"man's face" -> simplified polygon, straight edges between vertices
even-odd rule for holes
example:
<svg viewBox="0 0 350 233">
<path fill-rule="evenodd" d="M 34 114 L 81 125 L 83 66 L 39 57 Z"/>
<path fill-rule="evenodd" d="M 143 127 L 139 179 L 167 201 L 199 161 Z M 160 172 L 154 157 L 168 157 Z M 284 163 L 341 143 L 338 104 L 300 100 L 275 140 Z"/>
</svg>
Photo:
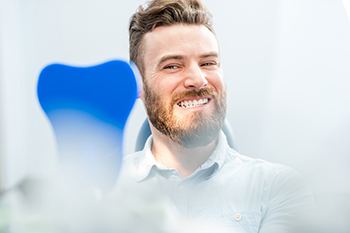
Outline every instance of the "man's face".
<svg viewBox="0 0 350 233">
<path fill-rule="evenodd" d="M 217 41 L 213 33 L 204 26 L 194 25 L 186 25 L 178 24 L 176 25 L 158 27 L 144 36 L 143 41 L 144 92 L 142 96 L 149 118 L 153 126 L 159 131 L 181 145 L 190 148 L 205 145 L 214 140 L 217 136 L 222 126 L 225 117 L 226 107 L 226 97 L 219 58 L 219 51 Z"/>
</svg>

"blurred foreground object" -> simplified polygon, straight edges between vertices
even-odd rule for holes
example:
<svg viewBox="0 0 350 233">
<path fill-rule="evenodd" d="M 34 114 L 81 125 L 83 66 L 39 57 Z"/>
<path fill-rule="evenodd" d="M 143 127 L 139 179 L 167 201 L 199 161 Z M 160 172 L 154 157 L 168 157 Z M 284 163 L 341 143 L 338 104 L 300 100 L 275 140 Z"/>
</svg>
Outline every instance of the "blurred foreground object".
<svg viewBox="0 0 350 233">
<path fill-rule="evenodd" d="M 49 182 L 33 178 L 26 178 L 10 189 L 6 191 L 6 199 L 16 200 L 16 205 L 12 205 L 11 210 L 1 201 L 5 200 L 1 196 L 0 209 L 0 233 L 101 233 L 114 233 L 118 232 L 127 233 L 137 233 L 141 232 L 150 233 L 200 233 L 219 232 L 221 233 L 232 232 L 219 225 L 214 223 L 196 221 L 180 217 L 176 209 L 168 198 L 160 193 L 155 192 L 152 187 L 144 186 L 141 189 L 123 182 L 118 182 L 118 188 L 102 198 L 96 198 L 95 195 L 82 187 L 69 181 L 63 176 L 50 177 Z"/>
<path fill-rule="evenodd" d="M 126 122 L 137 97 L 137 81 L 132 68 L 129 63 L 121 60 L 114 60 L 99 65 L 87 67 L 76 67 L 59 64 L 49 65 L 42 70 L 38 82 L 38 96 L 40 104 L 51 124 L 56 137 L 57 145 L 64 173 L 69 179 L 73 179 L 80 184 L 94 189 L 105 190 L 111 188 L 114 184 L 121 166 L 123 150 L 123 135 Z"/>
</svg>

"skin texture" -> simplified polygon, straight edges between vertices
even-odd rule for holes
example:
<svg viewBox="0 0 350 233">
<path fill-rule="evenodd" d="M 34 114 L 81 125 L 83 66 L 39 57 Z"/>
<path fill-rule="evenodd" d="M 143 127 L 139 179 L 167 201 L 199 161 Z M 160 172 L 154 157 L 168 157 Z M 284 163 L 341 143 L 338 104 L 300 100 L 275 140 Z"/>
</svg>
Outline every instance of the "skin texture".
<svg viewBox="0 0 350 233">
<path fill-rule="evenodd" d="M 226 95 L 220 63 L 218 43 L 214 34 L 203 25 L 189 25 L 177 24 L 170 26 L 161 26 L 146 34 L 143 39 L 144 88 L 141 97 L 145 104 L 148 116 L 151 122 L 151 129 L 153 137 L 152 151 L 158 161 L 169 167 L 175 168 L 182 176 L 188 176 L 208 158 L 216 144 L 217 138 L 225 117 L 226 105 Z M 186 101 L 200 100 L 207 99 L 208 103 L 193 107 L 184 107 L 182 103 Z"/>
</svg>

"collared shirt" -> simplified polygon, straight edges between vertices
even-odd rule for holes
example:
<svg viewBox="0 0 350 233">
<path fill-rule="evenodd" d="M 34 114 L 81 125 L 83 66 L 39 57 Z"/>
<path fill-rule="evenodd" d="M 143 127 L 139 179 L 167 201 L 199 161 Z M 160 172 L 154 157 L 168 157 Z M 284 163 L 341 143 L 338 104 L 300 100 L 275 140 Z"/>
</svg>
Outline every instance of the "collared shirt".
<svg viewBox="0 0 350 233">
<path fill-rule="evenodd" d="M 152 137 L 147 140 L 144 150 L 128 156 L 125 161 L 124 172 L 133 182 L 153 187 L 156 192 L 165 193 L 173 202 L 181 214 L 187 217 L 198 218 L 218 222 L 233 232 L 262 233 L 280 233 L 293 232 L 292 227 L 297 226 L 296 222 L 301 216 L 304 206 L 308 204 L 311 199 L 311 194 L 303 184 L 302 180 L 295 171 L 285 166 L 243 156 L 228 146 L 224 133 L 220 132 L 219 140 L 215 149 L 207 161 L 202 164 L 193 174 L 185 178 L 181 178 L 175 169 L 165 167 L 156 161 L 151 151 Z"/>
</svg>

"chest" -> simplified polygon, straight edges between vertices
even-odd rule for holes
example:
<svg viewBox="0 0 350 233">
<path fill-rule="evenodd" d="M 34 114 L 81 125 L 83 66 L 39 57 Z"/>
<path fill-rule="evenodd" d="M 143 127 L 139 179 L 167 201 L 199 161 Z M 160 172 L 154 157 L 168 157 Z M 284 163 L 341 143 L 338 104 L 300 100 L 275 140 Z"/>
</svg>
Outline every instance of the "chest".
<svg viewBox="0 0 350 233">
<path fill-rule="evenodd" d="M 192 186 L 188 187 L 176 186 L 167 189 L 167 195 L 172 201 L 180 213 L 185 217 L 197 219 L 201 219 L 203 221 L 217 223 L 234 232 L 258 233 L 263 214 L 263 202 L 262 198 L 263 192 L 256 185 L 252 185 L 245 181 L 243 182 L 223 182 L 217 181 L 215 182 L 205 182 L 199 185 Z"/>
</svg>

